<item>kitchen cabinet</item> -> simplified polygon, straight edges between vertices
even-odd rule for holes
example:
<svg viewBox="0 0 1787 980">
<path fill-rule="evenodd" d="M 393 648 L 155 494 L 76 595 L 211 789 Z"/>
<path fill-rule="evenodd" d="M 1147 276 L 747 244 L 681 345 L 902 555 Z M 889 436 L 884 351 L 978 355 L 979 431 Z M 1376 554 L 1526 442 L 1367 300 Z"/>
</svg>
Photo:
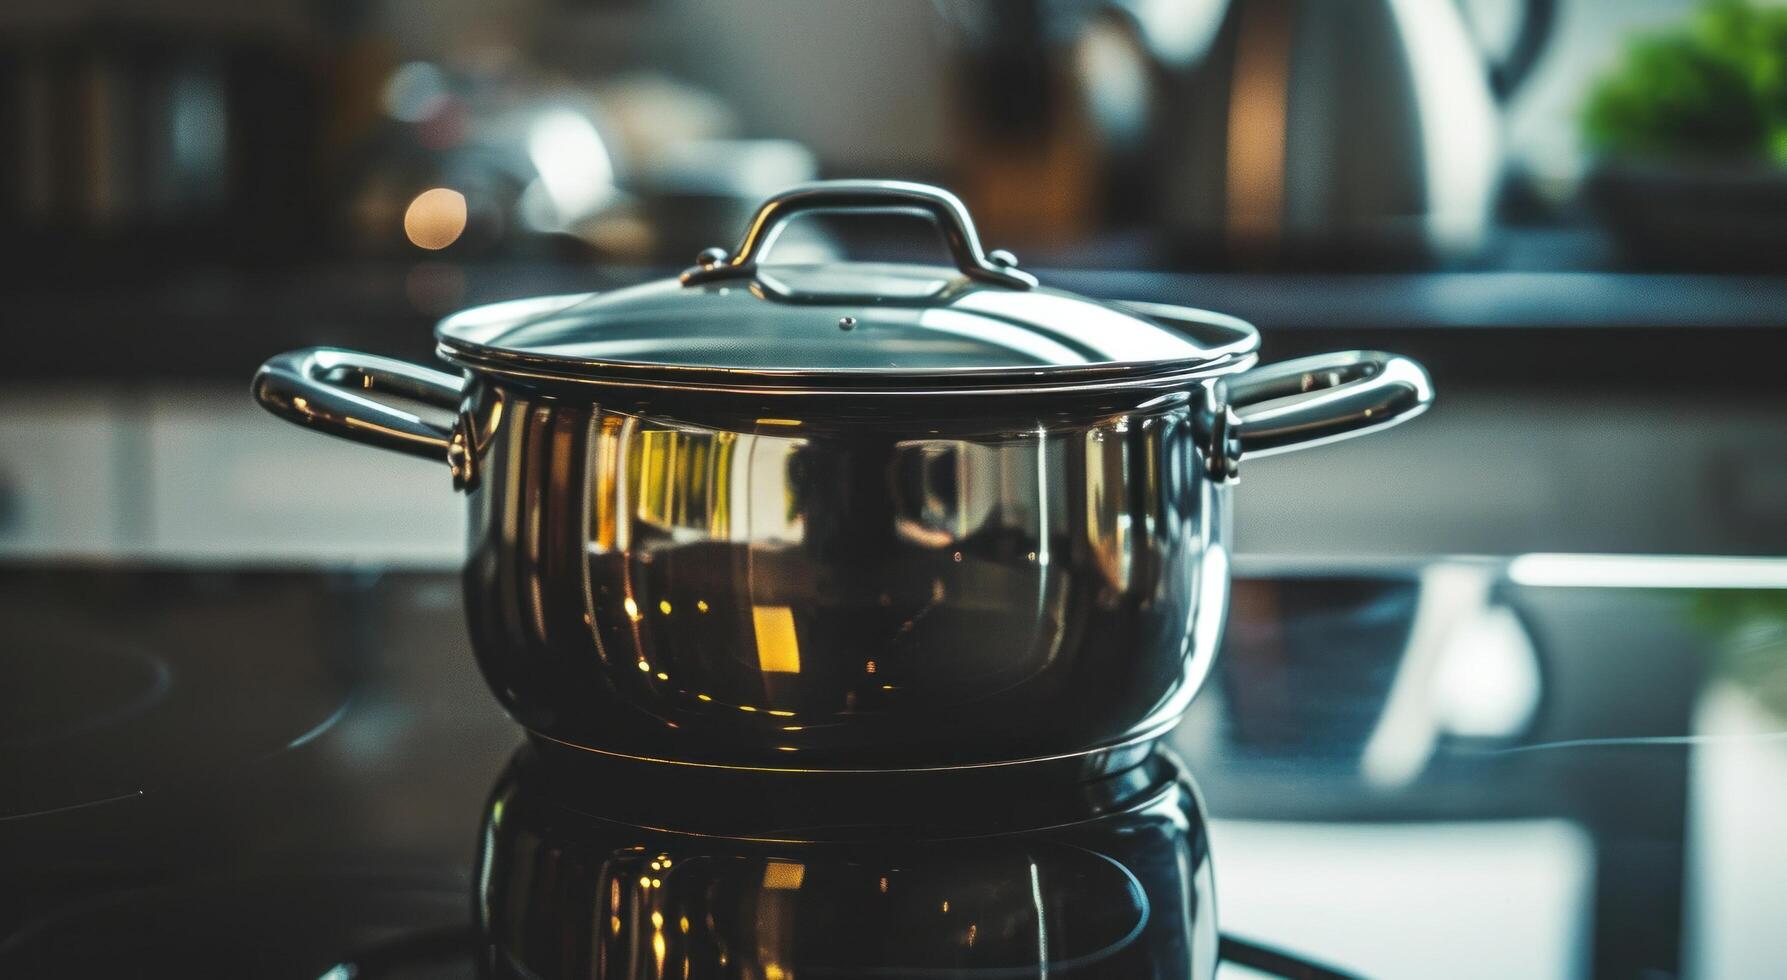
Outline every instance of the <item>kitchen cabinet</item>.
<svg viewBox="0 0 1787 980">
<path fill-rule="evenodd" d="M 1722 397 L 1713 392 L 1662 392 L 1650 397 L 1567 391 L 1511 393 L 1440 386 L 1434 408 L 1423 418 L 1377 437 L 1242 464 L 1247 493 L 1237 496 L 1237 549 L 1246 553 L 1341 555 L 1408 555 L 1430 553 L 1511 554 L 1532 551 L 1769 554 L 1787 553 L 1787 431 L 1779 398 Z"/>
<path fill-rule="evenodd" d="M 245 386 L 205 386 L 196 391 L 117 386 L 51 392 L 15 388 L 0 397 L 0 555 L 231 561 L 243 563 L 338 562 L 400 562 L 427 566 L 456 564 L 463 553 L 465 514 L 445 467 L 315 437 L 270 417 L 249 399 Z"/>
<path fill-rule="evenodd" d="M 456 563 L 464 551 L 465 511 L 445 465 L 365 449 L 349 442 L 322 438 L 276 420 L 251 401 L 244 385 L 239 389 L 157 393 L 149 399 L 150 421 L 144 436 L 145 479 L 151 501 L 145 515 L 147 540 L 155 553 L 208 558 L 388 561 L 425 564 Z"/>
<path fill-rule="evenodd" d="M 108 391 L 76 391 L 13 384 L 0 399 L 0 551 L 15 555 L 112 553 L 130 544 L 133 530 L 127 516 L 135 505 L 125 473 L 128 438 L 118 399 Z"/>
</svg>

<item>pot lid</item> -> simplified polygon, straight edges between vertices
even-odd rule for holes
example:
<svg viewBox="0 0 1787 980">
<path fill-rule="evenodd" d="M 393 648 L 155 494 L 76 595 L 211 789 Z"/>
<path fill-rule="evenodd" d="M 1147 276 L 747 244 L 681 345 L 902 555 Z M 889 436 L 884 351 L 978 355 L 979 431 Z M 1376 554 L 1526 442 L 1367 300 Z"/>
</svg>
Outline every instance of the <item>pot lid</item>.
<svg viewBox="0 0 1787 980">
<path fill-rule="evenodd" d="M 681 276 L 606 293 L 536 298 L 479 307 L 450 316 L 436 329 L 443 357 L 475 369 L 581 381 L 755 390 L 993 390 L 1119 384 L 1216 369 L 1250 359 L 1259 341 L 1253 327 L 1232 317 L 1175 307 L 1101 302 L 1039 285 L 1007 252 L 983 253 L 965 206 L 947 191 L 924 185 L 882 181 L 834 181 L 803 185 L 773 197 L 761 207 L 736 251 L 708 250 Z M 955 268 L 842 262 L 819 265 L 768 264 L 761 260 L 789 218 L 819 209 L 919 211 L 938 222 Z"/>
</svg>

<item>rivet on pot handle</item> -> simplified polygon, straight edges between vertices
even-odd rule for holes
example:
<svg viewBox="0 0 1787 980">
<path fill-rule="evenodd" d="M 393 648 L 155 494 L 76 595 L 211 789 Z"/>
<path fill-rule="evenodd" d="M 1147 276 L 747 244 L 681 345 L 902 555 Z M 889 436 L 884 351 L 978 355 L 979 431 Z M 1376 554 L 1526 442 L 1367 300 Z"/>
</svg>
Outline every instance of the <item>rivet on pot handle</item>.
<svg viewBox="0 0 1787 980">
<path fill-rule="evenodd" d="M 698 258 L 698 264 L 682 273 L 681 282 L 691 285 L 727 279 L 749 279 L 755 276 L 758 264 L 786 223 L 798 214 L 819 211 L 916 211 L 930 216 L 937 224 L 959 271 L 972 279 L 1016 289 L 1028 289 L 1038 285 L 1035 277 L 1016 268 L 1016 259 L 1003 250 L 985 254 L 969 213 L 958 197 L 940 188 L 911 182 L 879 180 L 833 180 L 800 185 L 765 200 L 753 218 L 739 247 L 729 255 L 720 249 L 707 249 Z"/>
<path fill-rule="evenodd" d="M 455 411 L 459 409 L 463 385 L 461 377 L 391 358 L 334 348 L 312 348 L 277 355 L 262 365 L 251 384 L 254 397 L 271 412 L 291 422 L 385 449 L 451 464 L 457 484 L 469 483 L 469 457 L 459 428 L 431 421 L 376 397 L 382 392 Z"/>
<path fill-rule="evenodd" d="M 1265 456 L 1332 442 L 1400 423 L 1425 411 L 1433 400 L 1433 387 L 1424 367 L 1403 356 L 1371 351 L 1348 351 L 1304 357 L 1248 371 L 1226 382 L 1229 417 L 1223 442 L 1230 460 Z"/>
</svg>

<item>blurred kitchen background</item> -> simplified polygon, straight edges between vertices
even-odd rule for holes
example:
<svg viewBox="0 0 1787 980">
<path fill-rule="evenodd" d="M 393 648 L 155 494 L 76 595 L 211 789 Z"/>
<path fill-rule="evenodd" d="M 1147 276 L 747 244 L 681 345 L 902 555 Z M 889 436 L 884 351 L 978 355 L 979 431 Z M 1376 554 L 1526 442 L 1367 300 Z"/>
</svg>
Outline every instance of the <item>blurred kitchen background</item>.
<svg viewBox="0 0 1787 980">
<path fill-rule="evenodd" d="M 461 306 L 524 295 L 599 289 L 677 271 L 705 246 L 734 244 L 755 201 L 789 184 L 821 177 L 905 177 L 943 183 L 966 199 L 989 246 L 1010 248 L 1050 283 L 1095 295 L 1219 308 L 1260 324 L 1268 361 L 1350 346 L 1397 350 L 1430 366 L 1440 398 L 1429 418 L 1369 440 L 1247 464 L 1237 532 L 1242 552 L 1369 555 L 1554 551 L 1781 554 L 1787 546 L 1787 13 L 1767 4 L 1681 0 L 889 0 L 822 5 L 762 0 L 9 0 L 0 10 L 0 553 L 208 559 L 456 561 L 464 514 L 443 467 L 316 438 L 266 415 L 247 396 L 248 377 L 267 354 L 331 343 L 427 360 L 434 319 Z M 916 220 L 892 218 L 838 227 L 813 219 L 781 256 L 940 257 L 936 235 Z"/>
</svg>

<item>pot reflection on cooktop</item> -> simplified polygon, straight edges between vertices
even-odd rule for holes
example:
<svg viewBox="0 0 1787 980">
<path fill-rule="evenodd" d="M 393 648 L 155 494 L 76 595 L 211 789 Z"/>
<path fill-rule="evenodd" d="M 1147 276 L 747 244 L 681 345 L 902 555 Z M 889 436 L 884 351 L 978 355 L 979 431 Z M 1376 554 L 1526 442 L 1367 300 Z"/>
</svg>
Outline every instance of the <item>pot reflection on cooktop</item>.
<svg viewBox="0 0 1787 980">
<path fill-rule="evenodd" d="M 722 836 L 683 829 L 699 823 L 671 792 L 660 804 L 667 825 L 645 826 L 601 816 L 603 796 L 626 797 L 642 787 L 621 779 L 594 781 L 545 763 L 524 748 L 498 785 L 487 808 L 477 871 L 477 902 L 487 966 L 497 976 L 1004 977 L 1210 977 L 1218 959 L 1212 876 L 1201 809 L 1176 763 L 1162 754 L 1147 761 L 1145 778 L 1125 781 L 1128 797 L 1114 804 L 1107 785 L 1089 789 L 1083 818 L 1039 827 L 1011 827 L 999 819 L 968 835 L 959 824 L 941 835 L 876 827 L 872 812 L 863 823 L 788 833 L 763 825 L 751 836 Z M 765 775 L 755 793 L 804 792 L 786 776 Z M 634 797 L 623 808 L 636 815 L 643 804 Z M 752 792 L 738 781 L 728 791 Z"/>
</svg>

